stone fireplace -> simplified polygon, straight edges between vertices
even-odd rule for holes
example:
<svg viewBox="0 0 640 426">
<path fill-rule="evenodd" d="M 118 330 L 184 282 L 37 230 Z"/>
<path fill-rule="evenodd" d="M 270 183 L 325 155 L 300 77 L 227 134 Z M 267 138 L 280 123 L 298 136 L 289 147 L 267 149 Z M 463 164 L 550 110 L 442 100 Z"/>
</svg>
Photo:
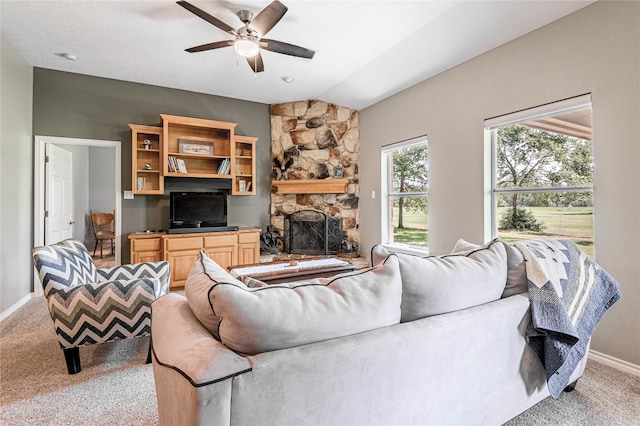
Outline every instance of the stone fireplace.
<svg viewBox="0 0 640 426">
<path fill-rule="evenodd" d="M 286 252 L 300 253 L 312 251 L 316 254 L 334 254 L 347 251 L 356 252 L 360 244 L 358 220 L 359 189 L 358 170 L 359 132 L 357 111 L 321 101 L 300 101 L 273 105 L 270 107 L 272 175 L 273 180 L 270 211 L 270 223 L 284 238 Z M 323 242 L 320 236 L 327 228 L 330 232 Z M 292 231 L 294 236 L 304 238 L 302 244 L 295 238 L 291 241 Z M 301 215 L 292 215 L 303 210 Z"/>
</svg>

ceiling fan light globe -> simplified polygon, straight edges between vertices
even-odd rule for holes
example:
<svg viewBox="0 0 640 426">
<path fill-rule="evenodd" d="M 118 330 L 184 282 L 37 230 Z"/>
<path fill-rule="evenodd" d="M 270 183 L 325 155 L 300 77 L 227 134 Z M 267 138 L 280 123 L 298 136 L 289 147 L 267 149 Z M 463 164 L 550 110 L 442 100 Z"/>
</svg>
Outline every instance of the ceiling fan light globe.
<svg viewBox="0 0 640 426">
<path fill-rule="evenodd" d="M 256 41 L 250 38 L 238 38 L 234 44 L 234 48 L 238 55 L 245 57 L 253 57 L 259 53 L 259 47 Z"/>
</svg>

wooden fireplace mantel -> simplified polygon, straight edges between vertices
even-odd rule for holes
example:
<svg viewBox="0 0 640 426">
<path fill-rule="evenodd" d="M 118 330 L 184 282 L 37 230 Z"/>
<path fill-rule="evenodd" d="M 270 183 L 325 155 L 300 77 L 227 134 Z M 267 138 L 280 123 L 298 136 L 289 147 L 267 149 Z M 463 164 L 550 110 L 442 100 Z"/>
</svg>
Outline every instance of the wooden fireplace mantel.
<svg viewBox="0 0 640 426">
<path fill-rule="evenodd" d="M 311 194 L 334 193 L 346 193 L 346 187 L 349 182 L 349 178 L 328 178 L 326 179 L 302 180 L 272 180 L 272 185 L 275 189 L 275 193 L 282 194 Z"/>
</svg>

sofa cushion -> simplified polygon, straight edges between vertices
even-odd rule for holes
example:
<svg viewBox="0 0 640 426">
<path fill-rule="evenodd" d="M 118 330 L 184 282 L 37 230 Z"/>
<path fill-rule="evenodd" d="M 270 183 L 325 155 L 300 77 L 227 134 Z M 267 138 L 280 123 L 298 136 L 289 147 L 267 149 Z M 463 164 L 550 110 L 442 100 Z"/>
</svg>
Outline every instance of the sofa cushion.
<svg viewBox="0 0 640 426">
<path fill-rule="evenodd" d="M 398 258 L 391 255 L 386 261 L 373 268 L 342 274 L 326 280 L 315 280 L 311 282 L 250 288 L 239 282 L 210 280 L 207 301 L 210 305 L 206 326 L 214 325 L 212 331 L 215 337 L 232 350 L 245 354 L 256 354 L 354 334 L 399 323 L 402 286 Z M 194 267 L 193 273 L 187 280 L 186 289 L 194 285 L 189 281 L 197 281 L 199 285 L 209 275 L 196 273 L 200 270 Z M 198 297 L 207 297 L 202 293 Z"/>
<path fill-rule="evenodd" d="M 198 320 L 212 333 L 218 328 L 217 319 L 213 314 L 212 308 L 209 302 L 209 293 L 211 289 L 215 284 L 223 282 L 244 286 L 242 282 L 234 278 L 224 269 L 211 259 L 202 251 L 192 267 L 185 283 L 185 294 L 190 308 Z"/>
<path fill-rule="evenodd" d="M 505 287 L 503 292 L 501 298 L 507 297 L 528 291 L 528 285 L 526 276 L 525 261 L 524 257 L 518 248 L 512 245 L 501 241 L 504 244 L 507 256 L 507 278 Z M 460 237 L 454 246 L 453 253 L 466 252 L 474 250 L 481 246 L 466 241 Z"/>
<path fill-rule="evenodd" d="M 439 256 L 422 256 L 399 253 L 394 254 L 399 258 L 402 286 L 401 323 L 430 316 L 454 311 L 494 301 L 500 298 L 505 286 L 507 271 L 507 257 L 504 245 L 496 239 L 487 245 L 469 252 Z M 372 260 L 373 264 L 389 253 L 384 245 L 378 245 L 372 249 Z"/>
</svg>

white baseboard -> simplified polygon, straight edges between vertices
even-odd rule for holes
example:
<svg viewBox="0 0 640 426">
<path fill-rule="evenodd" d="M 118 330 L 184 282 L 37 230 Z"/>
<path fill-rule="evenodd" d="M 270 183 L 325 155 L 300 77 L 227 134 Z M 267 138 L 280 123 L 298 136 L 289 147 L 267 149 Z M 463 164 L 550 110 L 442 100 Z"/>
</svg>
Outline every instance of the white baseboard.
<svg viewBox="0 0 640 426">
<path fill-rule="evenodd" d="M 8 317 L 29 301 L 30 299 L 34 297 L 34 293 L 29 293 L 9 308 L 0 314 L 0 322 L 7 318 Z"/>
<path fill-rule="evenodd" d="M 619 359 L 590 349 L 589 354 L 589 358 L 606 365 L 616 369 L 635 376 L 640 377 L 640 366 Z"/>
</svg>

